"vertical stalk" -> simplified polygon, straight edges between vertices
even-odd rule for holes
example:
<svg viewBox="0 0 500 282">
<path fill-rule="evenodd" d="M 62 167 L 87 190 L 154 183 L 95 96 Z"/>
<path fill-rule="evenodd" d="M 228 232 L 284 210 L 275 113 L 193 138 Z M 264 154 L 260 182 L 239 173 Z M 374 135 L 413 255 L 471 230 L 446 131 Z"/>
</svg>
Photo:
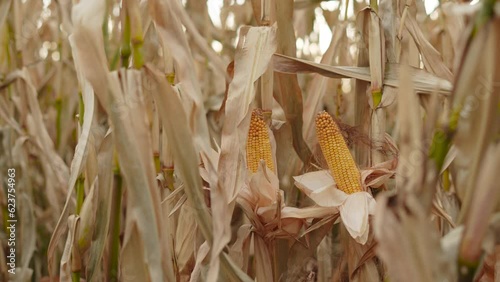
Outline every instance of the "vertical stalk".
<svg viewBox="0 0 500 282">
<path fill-rule="evenodd" d="M 62 105 L 62 101 L 61 97 L 58 97 L 55 102 L 56 114 L 56 140 L 55 145 L 58 150 L 61 142 L 61 125 Z"/>
<path fill-rule="evenodd" d="M 348 17 L 348 16 L 349 0 L 345 0 L 345 5 L 344 16 L 344 20 L 347 21 Z"/>
<path fill-rule="evenodd" d="M 127 1 L 123 1 L 123 6 L 124 6 L 122 10 L 122 19 L 123 29 L 121 46 L 120 50 L 121 54 L 122 67 L 126 68 L 128 67 L 131 53 L 130 40 L 131 42 L 131 27 L 130 18 L 126 7 L 127 3 Z"/>
<path fill-rule="evenodd" d="M 378 1 L 376 0 L 370 0 L 370 7 L 376 12 L 378 12 Z"/>
<path fill-rule="evenodd" d="M 83 204 L 85 196 L 84 184 L 85 182 L 85 178 L 82 173 L 78 178 L 76 184 L 76 207 L 75 214 L 78 215 L 80 214 Z M 79 96 L 79 118 L 78 122 L 80 127 L 83 125 L 84 115 L 84 104 L 82 96 L 80 91 Z M 80 267 L 77 267 L 76 270 L 72 270 L 71 278 L 73 282 L 80 282 Z M 79 256 L 72 255 L 72 260 L 80 260 Z M 73 254 L 78 253 L 78 250 L 73 249 Z M 80 265 L 81 262 L 78 261 L 77 263 L 71 263 L 75 265 Z M 60 119 L 60 114 L 58 110 L 58 119 Z M 77 248 L 74 245 L 73 248 Z"/>
<path fill-rule="evenodd" d="M 103 20 L 102 25 L 102 31 L 104 42 L 105 53 L 109 61 L 109 43 L 108 45 L 109 39 L 108 20 L 109 10 L 108 10 L 112 0 L 104 0 L 102 1 L 106 1 L 105 10 L 105 14 L 104 12 L 105 17 L 101 20 Z"/>
<path fill-rule="evenodd" d="M 129 1 L 123 1 L 128 3 L 125 9 L 127 10 L 126 14 L 129 18 L 130 30 L 130 34 L 131 36 L 130 41 L 132 48 L 133 64 L 134 68 L 139 69 L 144 65 L 143 50 L 142 51 L 144 39 L 141 21 L 141 16 L 138 1 Z"/>
<path fill-rule="evenodd" d="M 118 281 L 119 251 L 120 249 L 120 229 L 121 227 L 120 222 L 122 202 L 122 198 L 123 186 L 122 188 L 123 180 L 120 171 L 119 164 L 115 172 L 116 185 L 114 193 L 114 197 L 115 200 L 112 206 L 111 236 L 110 241 L 111 247 L 110 260 L 110 264 L 109 281 L 113 282 Z"/>
<path fill-rule="evenodd" d="M 71 278 L 72 280 L 72 282 L 80 282 L 80 272 L 72 272 Z"/>
<path fill-rule="evenodd" d="M 84 191 L 84 181 L 86 179 L 82 176 L 81 176 L 77 179 L 76 188 L 76 192 L 77 196 L 76 201 L 76 214 L 79 215 L 83 204 L 85 194 Z"/>
</svg>

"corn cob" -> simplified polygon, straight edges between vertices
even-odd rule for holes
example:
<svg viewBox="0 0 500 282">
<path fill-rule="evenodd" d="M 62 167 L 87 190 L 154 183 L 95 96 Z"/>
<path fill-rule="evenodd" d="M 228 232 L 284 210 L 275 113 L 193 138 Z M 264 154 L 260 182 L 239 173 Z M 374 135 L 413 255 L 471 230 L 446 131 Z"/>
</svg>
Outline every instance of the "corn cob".
<svg viewBox="0 0 500 282">
<path fill-rule="evenodd" d="M 319 144 L 331 172 L 339 189 L 348 194 L 362 191 L 360 180 L 360 173 L 341 133 L 338 126 L 329 114 L 323 111 L 316 116 L 316 128 Z"/>
<path fill-rule="evenodd" d="M 271 145 L 268 132 L 268 128 L 263 118 L 260 110 L 257 109 L 252 112 L 249 132 L 248 133 L 248 137 L 246 149 L 247 157 L 247 165 L 248 169 L 254 173 L 257 172 L 260 160 L 264 160 L 266 165 L 270 170 L 274 171 L 274 164 L 271 151 Z"/>
</svg>

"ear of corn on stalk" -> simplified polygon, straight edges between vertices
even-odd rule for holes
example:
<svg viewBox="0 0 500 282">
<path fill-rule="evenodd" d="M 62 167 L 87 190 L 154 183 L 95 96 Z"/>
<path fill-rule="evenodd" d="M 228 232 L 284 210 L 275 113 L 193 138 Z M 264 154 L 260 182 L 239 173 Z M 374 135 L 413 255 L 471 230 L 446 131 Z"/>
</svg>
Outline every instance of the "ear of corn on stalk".
<svg viewBox="0 0 500 282">
<path fill-rule="evenodd" d="M 257 109 L 252 112 L 250 126 L 248 134 L 247 144 L 246 148 L 247 160 L 247 165 L 248 169 L 254 173 L 257 172 L 260 161 L 264 160 L 266 165 L 270 170 L 274 171 L 274 164 L 272 156 L 271 148 L 271 144 L 269 136 L 268 128 L 263 118 L 262 113 L 260 110 Z"/>
<path fill-rule="evenodd" d="M 337 124 L 327 112 L 323 111 L 316 116 L 316 130 L 321 150 L 327 162 L 329 168 L 337 184 L 337 188 L 348 194 L 362 191 L 360 179 L 360 173 L 349 150 Z"/>
</svg>

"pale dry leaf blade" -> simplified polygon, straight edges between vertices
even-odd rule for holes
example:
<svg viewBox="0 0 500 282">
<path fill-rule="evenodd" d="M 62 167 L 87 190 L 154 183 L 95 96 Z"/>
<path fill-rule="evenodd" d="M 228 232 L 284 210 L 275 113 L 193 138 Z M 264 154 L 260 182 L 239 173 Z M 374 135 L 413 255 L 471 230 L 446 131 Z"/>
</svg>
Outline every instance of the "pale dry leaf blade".
<svg viewBox="0 0 500 282">
<path fill-rule="evenodd" d="M 303 127 L 302 132 L 305 141 L 309 146 L 312 152 L 317 143 L 315 128 L 314 124 L 316 115 L 321 110 L 321 102 L 325 94 L 327 86 L 327 78 L 318 74 L 315 74 L 307 90 L 307 96 L 304 102 L 303 115 Z M 346 26 L 345 24 L 342 24 L 333 28 L 332 33 L 333 31 L 332 39 L 327 50 L 323 55 L 320 63 L 327 65 L 331 65 L 330 64 L 338 47 Z"/>
<path fill-rule="evenodd" d="M 11 6 L 12 0 L 6 0 L 8 1 L 3 1 L 0 6 L 0 27 L 3 27 L 4 24 L 8 14 Z"/>
<path fill-rule="evenodd" d="M 67 219 L 67 226 L 69 230 L 67 236 L 65 246 L 60 261 L 60 270 L 59 268 L 60 274 L 59 281 L 64 282 L 71 282 L 71 260 L 74 244 L 75 236 L 77 231 L 79 218 L 74 215 L 70 215 Z"/>
<path fill-rule="evenodd" d="M 209 135 L 204 106 L 202 99 L 203 95 L 199 84 L 193 57 L 180 21 L 172 6 L 178 5 L 169 1 L 153 0 L 148 2 L 149 12 L 151 17 L 155 24 L 156 29 L 163 45 L 169 48 L 170 52 L 176 55 L 172 58 L 176 63 L 175 75 L 180 83 L 183 95 L 189 99 L 192 104 L 189 123 L 192 128 L 192 132 L 196 139 L 195 144 L 200 148 L 209 149 L 207 140 L 210 140 Z M 153 89 L 153 92 L 158 90 Z"/>
<path fill-rule="evenodd" d="M 271 266 L 272 265 L 271 260 L 271 255 L 267 246 L 265 242 L 259 235 L 255 235 L 254 238 L 255 258 L 256 280 L 259 281 L 273 281 L 273 272 Z"/>
<path fill-rule="evenodd" d="M 230 82 L 230 78 L 226 71 L 226 67 L 225 64 L 219 56 L 215 52 L 212 48 L 208 47 L 208 45 L 206 41 L 199 32 L 196 27 L 192 20 L 187 13 L 184 7 L 181 6 L 181 2 L 177 1 L 172 1 L 172 7 L 174 11 L 180 18 L 183 24 L 191 35 L 195 43 L 207 57 L 214 65 L 216 70 L 225 78 L 226 82 Z"/>
<path fill-rule="evenodd" d="M 81 69 L 79 63 L 79 59 L 75 58 L 75 64 L 76 68 L 81 75 L 79 77 L 80 81 L 79 82 L 82 88 L 82 96 L 84 105 L 85 105 L 83 122 L 81 132 L 76 146 L 74 155 L 71 161 L 70 172 L 68 183 L 68 192 L 62 212 L 49 244 L 48 254 L 50 266 L 56 246 L 56 242 L 60 241 L 61 234 L 66 229 L 61 225 L 63 220 L 68 216 L 70 200 L 72 196 L 76 181 L 82 170 L 86 159 L 89 143 L 89 138 L 95 111 L 95 98 L 94 93 L 89 83 L 84 76 L 88 70 Z M 72 43 L 74 53 L 78 52 L 76 43 L 70 37 L 70 43 Z M 49 271 L 51 268 L 49 265 Z"/>
<path fill-rule="evenodd" d="M 449 81 L 453 81 L 453 76 L 451 72 L 448 68 L 443 61 L 441 54 L 437 51 L 425 37 L 413 16 L 408 14 L 405 21 L 405 26 L 415 42 L 419 50 L 423 60 L 425 68 L 430 72 L 440 77 Z"/>
<path fill-rule="evenodd" d="M 365 67 L 330 66 L 311 62 L 306 60 L 294 58 L 279 54 L 273 56 L 274 69 L 278 72 L 289 73 L 316 73 L 333 78 L 353 78 L 368 82 L 371 80 L 369 68 Z M 435 76 L 423 70 L 414 69 L 414 75 L 412 76 L 415 86 L 416 91 L 429 94 L 435 92 L 447 95 L 451 92 L 452 84 L 448 81 Z M 384 85 L 395 87 L 399 87 L 399 66 L 396 64 L 387 64 L 384 79 Z"/>
<path fill-rule="evenodd" d="M 112 198 L 112 194 L 113 176 L 113 136 L 109 130 L 101 144 L 99 149 L 97 166 L 99 171 L 98 174 L 98 185 L 103 188 L 98 190 L 96 214 L 100 215 L 96 219 L 93 239 L 89 251 L 89 257 L 86 270 L 88 281 L 93 278 L 94 274 L 98 272 L 105 249 L 109 227 Z"/>
<path fill-rule="evenodd" d="M 19 207 L 23 207 L 19 211 L 20 231 L 20 253 L 22 254 L 21 258 L 20 263 L 21 268 L 26 269 L 28 268 L 34 252 L 36 247 L 36 221 L 34 211 L 34 207 L 32 199 L 25 193 L 21 192 L 18 198 L 19 204 L 18 202 Z"/>
<path fill-rule="evenodd" d="M 209 273 L 209 279 L 213 279 L 217 271 L 216 258 L 231 239 L 231 233 L 230 224 L 232 211 L 234 207 L 234 198 L 241 187 L 242 177 L 245 173 L 245 168 L 241 164 L 241 149 L 245 146 L 249 123 L 250 106 L 255 96 L 255 81 L 265 73 L 276 47 L 275 43 L 276 27 L 251 27 L 245 26 L 240 29 L 240 37 L 234 63 L 234 73 L 233 78 L 228 88 L 228 94 L 225 107 L 225 122 L 222 129 L 221 146 L 221 152 L 218 164 L 213 164 L 219 170 L 219 184 L 211 188 L 214 194 L 215 206 L 211 209 L 214 216 L 214 240 L 212 248 L 212 264 Z M 224 173 L 227 171 L 235 171 L 230 174 Z"/>
<path fill-rule="evenodd" d="M 192 134 L 187 126 L 188 121 L 180 100 L 172 87 L 168 83 L 163 74 L 150 65 L 146 65 L 145 71 L 147 76 L 151 77 L 156 84 L 156 91 L 152 92 L 154 99 L 163 110 L 160 113 L 160 117 L 163 123 L 164 128 L 171 143 L 176 169 L 179 173 L 181 178 L 185 184 L 184 190 L 188 197 L 188 201 L 192 207 L 196 207 L 197 221 L 205 238 L 211 243 L 213 234 L 212 236 L 211 218 L 203 199 L 202 191 L 203 191 L 198 168 L 198 157 L 193 142 Z"/>
<path fill-rule="evenodd" d="M 373 223 L 375 236 L 378 242 L 376 252 L 380 259 L 384 262 L 388 269 L 388 273 L 391 279 L 405 281 L 454 281 L 451 270 L 452 262 L 444 260 L 444 254 L 440 246 L 439 235 L 428 219 L 423 207 L 419 202 L 415 195 L 411 193 L 404 193 L 401 197 L 385 195 L 379 196 Z"/>
<path fill-rule="evenodd" d="M 157 188 L 154 176 L 153 151 L 149 142 L 145 116 L 139 116 L 145 113 L 137 111 L 134 107 L 141 107 L 142 103 L 141 96 L 141 88 L 134 88 L 126 81 L 136 78 L 139 82 L 141 74 L 138 70 L 120 70 L 120 72 L 113 72 L 108 75 L 109 88 L 110 116 L 120 169 L 127 185 L 127 190 L 129 194 L 131 214 L 136 217 L 138 230 L 144 242 L 145 256 L 148 262 L 149 274 L 154 281 L 164 279 L 164 275 L 173 275 L 172 264 L 162 264 L 162 256 L 167 256 L 165 244 L 160 242 L 161 226 L 159 192 Z"/>
<path fill-rule="evenodd" d="M 195 212 L 193 208 L 186 204 L 185 204 L 180 207 L 178 222 L 182 222 L 182 224 L 176 228 L 175 239 L 175 255 L 177 264 L 181 273 L 185 268 L 189 270 L 189 264 L 191 259 L 194 254 L 196 246 L 196 240 L 197 234 L 199 230 L 196 223 Z"/>
<path fill-rule="evenodd" d="M 143 241 L 145 240 L 141 236 L 136 223 L 131 222 L 131 226 L 127 225 L 128 232 L 125 232 L 125 236 L 122 249 L 120 255 L 120 281 L 130 282 L 139 281 L 153 281 L 148 271 L 147 261 L 148 260 L 141 255 L 145 253 Z"/>
<path fill-rule="evenodd" d="M 500 41 L 498 19 L 480 29 L 470 44 L 469 48 L 464 55 L 462 66 L 456 78 L 452 101 L 454 114 L 459 115 L 453 142 L 458 150 L 454 163 L 467 171 L 461 178 L 463 184 L 457 186 L 457 192 L 462 201 L 462 206 L 458 222 L 462 222 L 471 207 L 471 202 L 474 194 L 476 182 L 480 171 L 480 165 L 484 157 L 485 152 L 489 144 L 495 140 L 500 128 L 500 113 L 498 107 L 500 100 L 498 93 L 500 88 L 500 57 L 497 52 Z"/>
<path fill-rule="evenodd" d="M 500 195 L 498 187 L 498 167 L 500 167 L 500 147 L 498 144 L 490 146 L 482 165 L 480 173 L 474 191 L 474 196 L 472 200 L 472 204 L 467 216 L 465 223 L 465 227 L 460 248 L 460 259 L 466 263 L 477 264 L 483 255 L 482 245 L 485 240 L 486 234 L 490 225 L 490 220 L 500 200 Z"/>
<path fill-rule="evenodd" d="M 240 39 L 235 59 L 234 72 L 234 76 L 229 88 L 225 111 L 225 122 L 222 129 L 221 146 L 221 152 L 217 169 L 219 173 L 219 183 L 222 194 L 227 206 L 233 200 L 241 188 L 244 175 L 246 175 L 246 169 L 242 162 L 242 151 L 246 144 L 247 134 L 249 126 L 250 109 L 250 105 L 255 96 L 254 82 L 265 72 L 276 47 L 275 43 L 276 27 L 247 27 L 240 28 Z M 230 219 L 227 214 L 221 214 L 226 224 L 224 230 L 229 231 L 229 223 Z M 228 175 L 226 171 L 234 171 Z"/>
</svg>

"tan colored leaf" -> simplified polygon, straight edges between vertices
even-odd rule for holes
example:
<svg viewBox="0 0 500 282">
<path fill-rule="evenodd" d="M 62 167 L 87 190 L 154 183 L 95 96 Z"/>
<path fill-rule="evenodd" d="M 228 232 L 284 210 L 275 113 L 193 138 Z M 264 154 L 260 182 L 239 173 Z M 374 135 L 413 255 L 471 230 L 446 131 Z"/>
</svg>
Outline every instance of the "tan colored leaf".
<svg viewBox="0 0 500 282">
<path fill-rule="evenodd" d="M 414 85 L 411 80 L 413 74 L 412 69 L 408 66 L 401 66 L 401 82 L 403 86 L 399 89 L 398 102 L 398 115 L 400 130 L 399 136 L 400 144 L 400 149 L 396 182 L 398 187 L 407 190 L 411 190 L 420 189 L 423 178 L 423 166 L 426 154 L 423 148 L 422 139 L 422 120 L 419 103 L 416 95 L 414 95 Z"/>
<path fill-rule="evenodd" d="M 444 63 L 440 53 L 433 47 L 425 37 L 412 15 L 408 15 L 405 21 L 405 26 L 410 34 L 417 45 L 422 56 L 425 68 L 430 72 L 440 77 L 449 81 L 453 81 L 453 76 L 451 72 Z"/>
<path fill-rule="evenodd" d="M 192 20 L 186 12 L 184 7 L 181 6 L 181 2 L 177 1 L 171 1 L 171 11 L 176 14 L 171 14 L 178 16 L 183 24 L 191 35 L 195 43 L 213 64 L 214 64 L 215 70 L 219 72 L 226 80 L 228 82 L 231 80 L 228 75 L 226 71 L 226 64 L 222 60 L 208 44 L 211 43 L 206 41 L 198 31 Z"/>
<path fill-rule="evenodd" d="M 153 280 L 161 280 L 166 278 L 173 279 L 173 266 L 169 263 L 171 254 L 167 250 L 166 245 L 160 241 L 162 232 L 162 225 L 159 192 L 155 182 L 153 156 L 142 98 L 141 73 L 136 70 L 126 70 L 122 69 L 109 74 L 108 79 L 110 92 L 108 110 L 110 115 L 120 168 L 123 173 L 129 197 L 129 215 L 127 219 L 137 224 L 137 230 L 144 243 L 144 256 L 147 261 L 149 274 Z"/>
<path fill-rule="evenodd" d="M 77 231 L 79 218 L 74 215 L 70 215 L 67 222 L 69 231 L 68 231 L 65 245 L 63 253 L 60 262 L 60 282 L 72 282 L 71 275 L 72 270 L 71 267 L 72 260 L 71 255 L 73 251 L 74 245 L 75 236 Z"/>
<path fill-rule="evenodd" d="M 137 224 L 131 222 L 131 226 L 127 226 L 128 232 L 126 230 L 123 246 L 120 255 L 120 281 L 132 282 L 137 281 L 154 281 L 151 276 L 148 266 L 148 260 L 142 255 L 145 253 L 144 240 L 141 236 Z"/>
<path fill-rule="evenodd" d="M 307 96 L 304 102 L 303 117 L 304 124 L 302 130 L 305 141 L 308 145 L 312 152 L 317 144 L 316 133 L 314 124 L 317 113 L 321 110 L 323 97 L 327 89 L 327 78 L 318 74 L 315 74 L 306 92 Z M 345 23 L 334 28 L 331 42 L 327 50 L 323 55 L 320 64 L 330 65 L 336 51 L 339 46 L 339 43 L 345 29 Z"/>
<path fill-rule="evenodd" d="M 255 257 L 256 279 L 258 281 L 274 281 L 272 268 L 271 255 L 269 251 L 268 246 L 264 240 L 260 236 L 256 235 L 254 238 Z"/>
<path fill-rule="evenodd" d="M 111 206 L 113 189 L 109 189 L 113 186 L 113 136 L 109 130 L 99 147 L 97 166 L 98 170 L 98 186 L 104 189 L 98 189 L 96 198 L 97 200 L 95 213 L 98 215 L 95 222 L 95 228 L 89 252 L 89 256 L 86 271 L 86 276 L 89 281 L 93 279 L 94 275 L 100 272 L 106 242 L 109 228 Z"/>
<path fill-rule="evenodd" d="M 174 242 L 175 246 L 175 256 L 178 267 L 180 272 L 189 272 L 190 263 L 192 263 L 193 257 L 197 248 L 201 242 L 198 242 L 197 237 L 198 229 L 195 216 L 196 211 L 191 207 L 187 205 L 183 205 L 180 210 L 178 222 L 183 223 L 178 226 L 175 234 L 175 238 Z"/>
<path fill-rule="evenodd" d="M 451 266 L 453 262 L 448 262 L 444 260 L 444 255 L 439 243 L 439 236 L 428 219 L 423 207 L 414 195 L 406 193 L 399 197 L 384 195 L 377 198 L 377 204 L 376 213 L 374 217 L 374 231 L 378 244 L 376 251 L 378 255 L 387 267 L 388 273 L 391 280 L 404 281 L 433 281 L 454 280 L 451 271 Z"/>
<path fill-rule="evenodd" d="M 278 54 L 273 55 L 274 67 L 275 71 L 287 73 L 316 73 L 333 78 L 353 78 L 368 82 L 371 80 L 369 68 L 363 67 L 330 66 L 311 62 Z M 435 92 L 445 95 L 449 95 L 452 87 L 450 82 L 435 76 L 423 70 L 413 69 L 414 74 L 412 77 L 416 92 L 428 94 Z M 399 87 L 399 68 L 397 64 L 387 64 L 384 80 L 384 85 L 395 87 Z"/>
<path fill-rule="evenodd" d="M 203 148 L 208 149 L 208 144 L 209 136 L 201 90 L 195 70 L 194 61 L 184 32 L 182 26 L 175 9 L 177 4 L 170 1 L 151 0 L 153 1 L 148 1 L 149 11 L 163 45 L 167 47 L 173 55 L 173 59 L 176 63 L 175 74 L 181 84 L 182 95 L 185 96 L 192 105 L 189 116 L 189 124 L 193 135 L 196 137 L 195 142 L 198 148 Z M 153 92 L 159 90 L 152 88 Z"/>
<path fill-rule="evenodd" d="M 483 159 L 489 144 L 495 140 L 496 136 L 500 131 L 500 114 L 498 107 L 500 100 L 500 57 L 497 51 L 500 41 L 500 25 L 498 20 L 493 20 L 478 31 L 470 43 L 462 59 L 462 65 L 456 77 L 456 81 L 453 93 L 452 106 L 453 122 L 457 123 L 454 143 L 458 151 L 454 163 L 460 168 L 465 169 L 458 180 L 457 191 L 462 201 L 462 205 L 458 222 L 462 222 L 469 211 L 480 169 L 480 165 Z"/>
<path fill-rule="evenodd" d="M 474 188 L 474 195 L 471 203 L 471 207 L 466 216 L 465 227 L 460 247 L 459 258 L 465 263 L 478 264 L 483 255 L 482 245 L 485 239 L 489 227 L 492 214 L 500 201 L 500 193 L 497 185 L 498 167 L 500 167 L 500 145 L 493 145 L 488 148 L 489 149 L 481 165 L 481 169 L 478 176 L 477 182 Z"/>
</svg>

